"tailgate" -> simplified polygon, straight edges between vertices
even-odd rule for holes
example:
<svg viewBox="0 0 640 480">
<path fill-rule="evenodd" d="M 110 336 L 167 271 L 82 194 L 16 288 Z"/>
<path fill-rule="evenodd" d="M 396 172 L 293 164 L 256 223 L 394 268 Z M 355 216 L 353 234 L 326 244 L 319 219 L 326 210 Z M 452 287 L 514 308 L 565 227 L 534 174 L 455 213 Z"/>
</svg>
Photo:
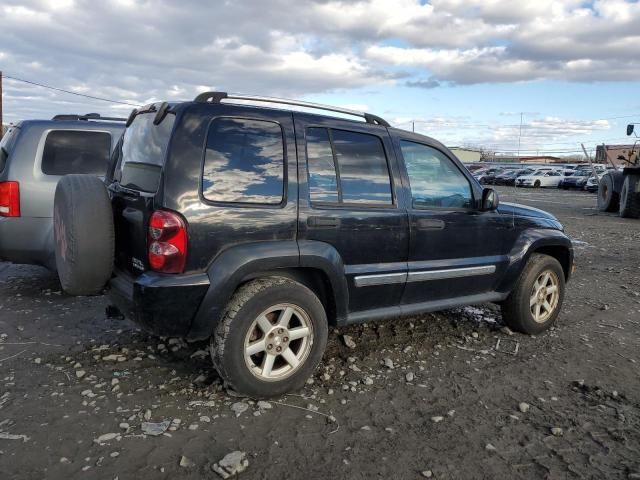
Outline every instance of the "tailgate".
<svg viewBox="0 0 640 480">
<path fill-rule="evenodd" d="M 115 263 L 117 268 L 124 270 L 136 276 L 148 269 L 147 250 L 147 236 L 149 220 L 153 212 L 161 202 L 157 197 L 168 146 L 176 115 L 168 114 L 157 126 L 154 122 L 156 112 L 153 106 L 143 113 L 138 113 L 132 123 L 125 131 L 119 150 L 116 154 L 118 157 L 113 182 L 109 187 L 111 194 L 114 217 L 115 237 Z"/>
</svg>

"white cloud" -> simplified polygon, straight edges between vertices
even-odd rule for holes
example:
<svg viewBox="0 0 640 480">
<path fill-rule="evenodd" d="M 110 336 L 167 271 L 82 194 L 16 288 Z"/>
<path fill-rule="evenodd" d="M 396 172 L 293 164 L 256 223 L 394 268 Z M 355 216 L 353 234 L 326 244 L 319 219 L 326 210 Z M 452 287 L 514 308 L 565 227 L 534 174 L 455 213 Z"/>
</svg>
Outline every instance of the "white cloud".
<svg viewBox="0 0 640 480">
<path fill-rule="evenodd" d="M 299 96 L 400 82 L 413 87 L 436 88 L 448 85 L 551 79 L 582 82 L 623 81 L 640 78 L 639 34 L 640 2 L 619 0 L 538 0 L 534 2 L 514 2 L 510 0 L 432 0 L 429 4 L 418 0 L 311 0 L 305 3 L 288 0 L 249 0 L 233 2 L 211 2 L 203 0 L 115 0 L 99 2 L 87 0 L 5 0 L 0 7 L 1 34 L 0 57 L 4 73 L 61 87 L 133 103 L 145 103 L 153 99 L 187 99 L 212 86 L 222 90 L 270 95 Z M 32 112 L 35 107 L 13 102 L 15 98 L 40 98 L 40 109 L 48 114 L 61 105 L 80 105 L 80 101 L 8 81 L 5 114 L 12 120 Z M 53 104 L 52 99 L 69 103 Z"/>
</svg>

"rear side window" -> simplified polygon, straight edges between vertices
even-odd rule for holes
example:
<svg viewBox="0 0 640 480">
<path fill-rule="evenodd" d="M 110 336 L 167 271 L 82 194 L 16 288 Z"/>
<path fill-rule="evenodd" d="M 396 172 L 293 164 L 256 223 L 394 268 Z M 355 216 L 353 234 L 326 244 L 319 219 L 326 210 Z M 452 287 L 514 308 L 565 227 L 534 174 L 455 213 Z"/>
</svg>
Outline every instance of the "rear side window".
<svg viewBox="0 0 640 480">
<path fill-rule="evenodd" d="M 268 121 L 234 118 L 219 118 L 212 121 L 208 133 L 202 179 L 203 197 L 209 201 L 238 203 L 279 204 L 283 201 L 284 187 L 284 149 L 282 129 L 278 123 Z"/>
<path fill-rule="evenodd" d="M 306 143 L 309 174 L 309 189 L 310 197 L 312 202 L 330 202 L 337 203 L 340 199 L 339 195 L 337 177 L 332 148 L 328 131 L 326 128 L 308 128 L 306 134 Z"/>
<path fill-rule="evenodd" d="M 69 131 L 59 130 L 49 132 L 46 138 L 43 153 L 41 167 L 43 174 L 50 175 L 83 174 L 105 175 L 111 151 L 111 134 L 103 132 L 79 131 Z"/>
<path fill-rule="evenodd" d="M 378 136 L 349 131 L 320 128 L 307 128 L 306 136 L 310 197 L 312 202 L 356 204 L 392 205 L 392 190 L 386 155 L 381 140 Z"/>
</svg>

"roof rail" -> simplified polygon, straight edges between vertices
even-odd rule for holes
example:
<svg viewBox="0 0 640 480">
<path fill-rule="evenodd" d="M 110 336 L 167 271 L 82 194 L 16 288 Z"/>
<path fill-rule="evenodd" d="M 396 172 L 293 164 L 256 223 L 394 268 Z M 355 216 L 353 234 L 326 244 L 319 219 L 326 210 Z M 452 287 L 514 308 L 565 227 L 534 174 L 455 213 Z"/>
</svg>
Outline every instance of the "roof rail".
<svg viewBox="0 0 640 480">
<path fill-rule="evenodd" d="M 127 118 L 111 117 L 103 117 L 97 113 L 88 113 L 83 115 L 75 114 L 59 114 L 54 116 L 51 120 L 60 121 L 85 121 L 92 120 L 115 121 L 121 121 L 126 122 Z"/>
<path fill-rule="evenodd" d="M 333 106 L 287 99 L 249 95 L 235 94 L 229 94 L 225 92 L 210 91 L 199 94 L 194 100 L 194 102 L 203 103 L 221 103 L 222 100 L 238 100 L 280 104 L 304 107 L 308 108 L 328 111 L 357 116 L 365 119 L 367 123 L 380 125 L 386 127 L 390 127 L 389 123 L 380 117 L 369 113 Z"/>
</svg>

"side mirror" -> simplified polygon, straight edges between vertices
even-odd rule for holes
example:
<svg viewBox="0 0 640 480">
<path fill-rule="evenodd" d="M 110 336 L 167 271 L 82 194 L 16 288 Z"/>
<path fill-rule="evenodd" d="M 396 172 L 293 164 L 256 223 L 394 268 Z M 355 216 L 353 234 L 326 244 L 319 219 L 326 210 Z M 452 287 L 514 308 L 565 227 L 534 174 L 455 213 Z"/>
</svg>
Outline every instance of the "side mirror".
<svg viewBox="0 0 640 480">
<path fill-rule="evenodd" d="M 628 137 L 629 136 L 634 132 L 634 124 L 628 124 L 626 129 L 626 133 Z"/>
<path fill-rule="evenodd" d="M 484 188 L 482 194 L 481 211 L 492 211 L 497 209 L 499 204 L 499 198 L 497 192 L 491 188 Z"/>
</svg>

